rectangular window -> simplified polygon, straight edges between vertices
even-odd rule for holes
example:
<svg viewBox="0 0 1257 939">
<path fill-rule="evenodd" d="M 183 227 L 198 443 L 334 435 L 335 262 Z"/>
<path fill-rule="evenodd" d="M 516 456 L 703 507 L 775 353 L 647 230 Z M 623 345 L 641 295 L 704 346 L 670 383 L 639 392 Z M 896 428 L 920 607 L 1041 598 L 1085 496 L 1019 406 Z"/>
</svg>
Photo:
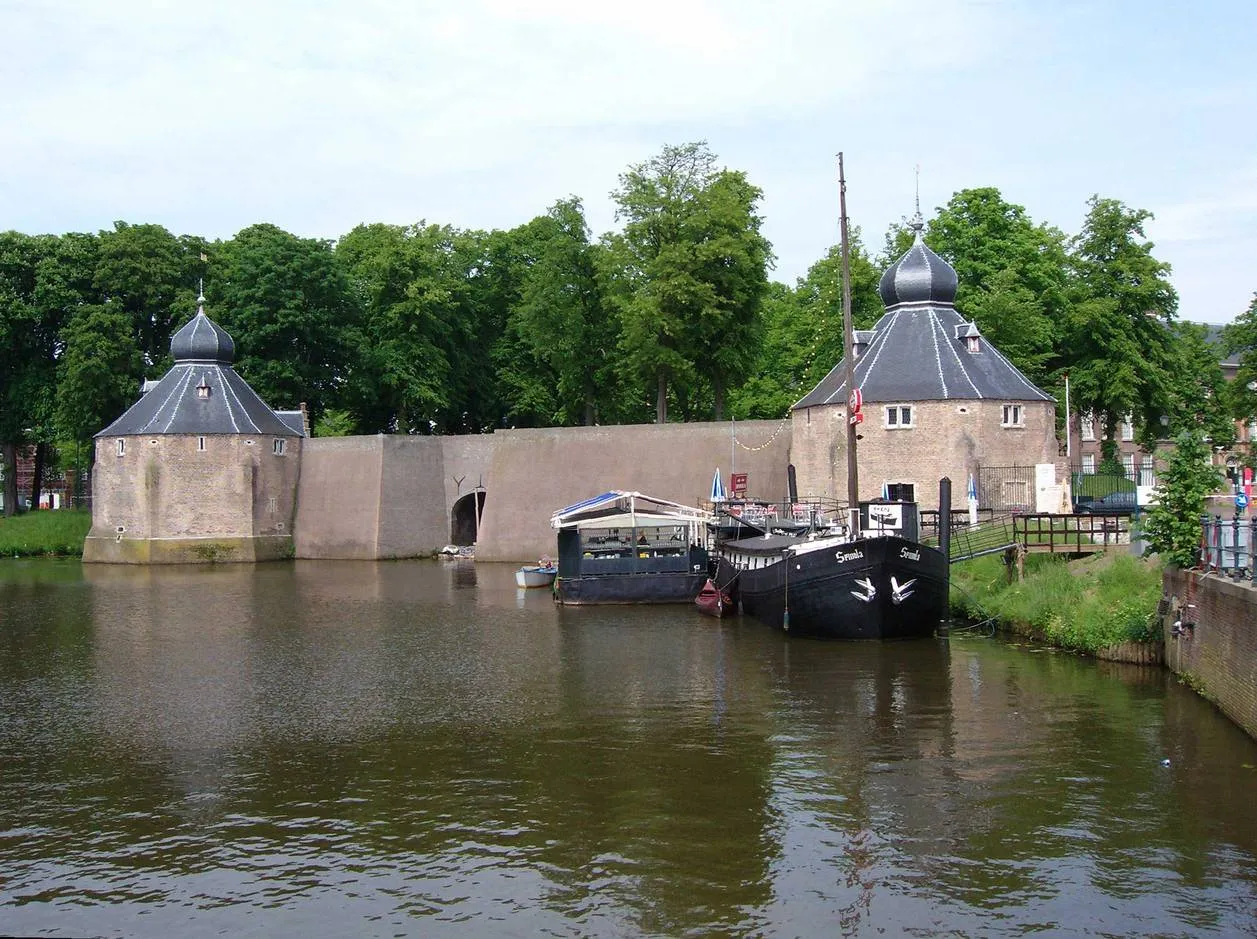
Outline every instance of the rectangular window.
<svg viewBox="0 0 1257 939">
<path fill-rule="evenodd" d="M 1139 485 L 1146 486 L 1155 486 L 1156 484 L 1154 465 L 1152 455 L 1146 454 L 1142 459 L 1140 473 Z"/>
<path fill-rule="evenodd" d="M 1021 405 L 1017 404 L 1004 404 L 1002 410 L 1002 427 L 1020 427 L 1024 426 L 1023 410 Z"/>
<path fill-rule="evenodd" d="M 116 450 L 117 456 L 124 456 L 125 452 L 126 442 L 124 438 L 119 438 L 116 443 Z"/>
<path fill-rule="evenodd" d="M 913 428 L 913 408 L 909 405 L 892 405 L 885 408 L 885 427 L 895 429 Z"/>
<path fill-rule="evenodd" d="M 1085 474 L 1095 474 L 1095 454 L 1084 454 L 1082 457 L 1082 472 Z"/>
<path fill-rule="evenodd" d="M 980 342 L 979 338 L 975 336 L 967 337 L 967 351 L 970 353 L 980 353 Z"/>
<path fill-rule="evenodd" d="M 273 452 L 277 455 L 284 455 L 285 451 L 286 440 L 283 438 L 276 438 L 273 444 Z"/>
<path fill-rule="evenodd" d="M 206 438 L 203 436 L 198 436 L 198 451 L 202 451 L 202 452 L 206 450 Z"/>
<path fill-rule="evenodd" d="M 1129 452 L 1122 455 L 1122 463 L 1125 474 L 1128 479 L 1134 479 L 1135 475 L 1135 454 Z"/>
<path fill-rule="evenodd" d="M 1134 438 L 1134 432 L 1132 418 L 1128 415 L 1122 421 L 1120 430 L 1121 436 L 1121 440 L 1126 441 L 1132 441 Z"/>
<path fill-rule="evenodd" d="M 914 484 L 896 483 L 887 485 L 887 492 L 889 500 L 893 501 L 910 502 L 914 502 Z"/>
<path fill-rule="evenodd" d="M 1257 442 L 1257 421 L 1253 421 L 1247 425 L 1248 439 L 1249 443 Z"/>
<path fill-rule="evenodd" d="M 1089 415 L 1080 415 L 1079 421 L 1080 423 L 1080 435 L 1082 441 L 1095 441 L 1094 419 Z"/>
</svg>

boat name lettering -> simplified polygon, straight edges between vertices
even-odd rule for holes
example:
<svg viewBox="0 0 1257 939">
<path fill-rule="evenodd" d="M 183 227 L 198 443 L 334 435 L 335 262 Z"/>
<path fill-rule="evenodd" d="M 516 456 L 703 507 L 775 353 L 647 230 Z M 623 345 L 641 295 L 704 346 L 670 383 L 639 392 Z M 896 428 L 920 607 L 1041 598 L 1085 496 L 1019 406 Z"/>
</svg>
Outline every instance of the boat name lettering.
<svg viewBox="0 0 1257 939">
<path fill-rule="evenodd" d="M 916 561 L 920 560 L 920 550 L 911 550 L 904 546 L 901 550 L 900 558 L 905 559 L 910 559 Z"/>
<path fill-rule="evenodd" d="M 862 551 L 857 549 L 849 552 L 838 552 L 836 555 L 836 561 L 839 563 L 845 563 L 846 561 L 859 559 L 865 557 Z"/>
</svg>

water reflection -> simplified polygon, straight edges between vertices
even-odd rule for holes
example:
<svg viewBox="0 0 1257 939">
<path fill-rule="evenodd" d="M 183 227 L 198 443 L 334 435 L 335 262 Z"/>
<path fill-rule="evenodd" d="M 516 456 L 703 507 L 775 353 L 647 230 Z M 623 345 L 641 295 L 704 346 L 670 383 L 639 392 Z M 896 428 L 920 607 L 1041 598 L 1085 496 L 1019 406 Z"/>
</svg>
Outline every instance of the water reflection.
<svg viewBox="0 0 1257 939">
<path fill-rule="evenodd" d="M 786 639 L 749 622 L 710 620 L 683 609 L 555 607 L 546 590 L 519 591 L 510 567 L 457 562 L 293 563 L 189 570 L 31 565 L 0 571 L 0 932 L 52 929 L 71 934 L 260 933 L 731 934 L 1249 931 L 1257 840 L 1247 800 L 1257 748 L 1233 726 L 1157 671 L 1119 668 L 983 641 L 832 644 Z"/>
</svg>

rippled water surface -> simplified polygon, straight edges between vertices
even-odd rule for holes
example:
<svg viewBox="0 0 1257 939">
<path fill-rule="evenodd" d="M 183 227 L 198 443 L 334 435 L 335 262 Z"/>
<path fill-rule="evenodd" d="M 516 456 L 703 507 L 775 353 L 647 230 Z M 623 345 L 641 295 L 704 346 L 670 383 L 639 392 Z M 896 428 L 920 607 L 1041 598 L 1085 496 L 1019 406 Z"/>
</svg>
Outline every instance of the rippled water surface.
<svg viewBox="0 0 1257 939">
<path fill-rule="evenodd" d="M 979 638 L 881 644 L 834 644 L 782 637 L 750 621 L 713 621 L 684 608 L 554 608 L 547 591 L 518 591 L 510 567 L 466 562 L 319 563 L 153 570 L 0 560 L 0 935 L 672 936 L 969 935 L 1239 935 L 1257 933 L 1257 747 L 1209 705 L 1159 671 L 1107 665 Z"/>
</svg>

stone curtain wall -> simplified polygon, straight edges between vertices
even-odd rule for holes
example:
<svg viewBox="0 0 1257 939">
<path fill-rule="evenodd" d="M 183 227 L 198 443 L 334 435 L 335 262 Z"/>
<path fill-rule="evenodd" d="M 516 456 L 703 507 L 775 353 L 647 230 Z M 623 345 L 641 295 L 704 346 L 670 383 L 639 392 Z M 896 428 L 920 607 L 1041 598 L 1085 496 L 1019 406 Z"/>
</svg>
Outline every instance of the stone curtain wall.
<svg viewBox="0 0 1257 939">
<path fill-rule="evenodd" d="M 778 502 L 786 498 L 790 440 L 789 422 L 772 421 L 727 423 L 658 424 L 500 431 L 495 434 L 491 468 L 486 477 L 486 503 L 476 558 L 497 561 L 534 561 L 539 555 L 555 553 L 555 534 L 548 521 L 555 510 L 609 490 L 633 490 L 692 506 L 709 497 L 713 473 L 718 466 L 728 489 L 731 470 L 749 473 L 749 495 Z"/>
<path fill-rule="evenodd" d="M 1055 436 L 1055 405 L 1051 402 L 1013 402 L 953 399 L 948 401 L 911 402 L 914 426 L 910 429 L 890 429 L 884 426 L 885 403 L 866 403 L 858 441 L 860 497 L 867 500 L 881 495 L 882 483 L 911 483 L 922 509 L 938 509 L 938 480 L 946 475 L 952 479 L 952 509 L 965 509 L 968 475 L 980 466 L 1057 464 L 1058 476 L 1064 471 Z M 792 433 L 800 493 L 810 493 L 845 500 L 847 481 L 846 460 L 845 407 L 830 405 L 792 411 Z M 1023 410 L 1024 427 L 1001 427 L 1003 404 L 1019 403 Z M 1032 490 L 1027 494 L 1031 505 L 1036 501 Z"/>
<path fill-rule="evenodd" d="M 1163 589 L 1168 608 L 1163 618 L 1166 664 L 1177 675 L 1183 678 L 1202 695 L 1212 701 L 1251 736 L 1257 738 L 1257 590 L 1251 584 L 1218 576 L 1170 568 L 1163 575 Z M 1174 633 L 1173 624 L 1181 616 L 1184 623 L 1195 623 L 1194 627 Z"/>
<path fill-rule="evenodd" d="M 294 535 L 295 555 L 300 558 L 371 559 L 378 557 L 378 534 L 381 510 L 381 479 L 384 436 L 369 436 L 314 438 L 304 441 Z"/>
<path fill-rule="evenodd" d="M 611 489 L 636 490 L 691 506 L 708 497 L 714 469 L 719 467 L 727 487 L 731 470 L 749 473 L 750 495 L 772 500 L 785 499 L 790 442 L 789 422 L 751 422 L 617 426 L 500 431 L 490 435 L 435 437 L 369 437 L 317 438 L 305 441 L 298 498 L 295 540 L 298 558 L 385 558 L 429 555 L 450 541 L 450 513 L 455 502 L 482 486 L 486 496 L 476 556 L 481 560 L 519 562 L 554 553 L 555 536 L 548 523 L 554 510 Z"/>
</svg>

